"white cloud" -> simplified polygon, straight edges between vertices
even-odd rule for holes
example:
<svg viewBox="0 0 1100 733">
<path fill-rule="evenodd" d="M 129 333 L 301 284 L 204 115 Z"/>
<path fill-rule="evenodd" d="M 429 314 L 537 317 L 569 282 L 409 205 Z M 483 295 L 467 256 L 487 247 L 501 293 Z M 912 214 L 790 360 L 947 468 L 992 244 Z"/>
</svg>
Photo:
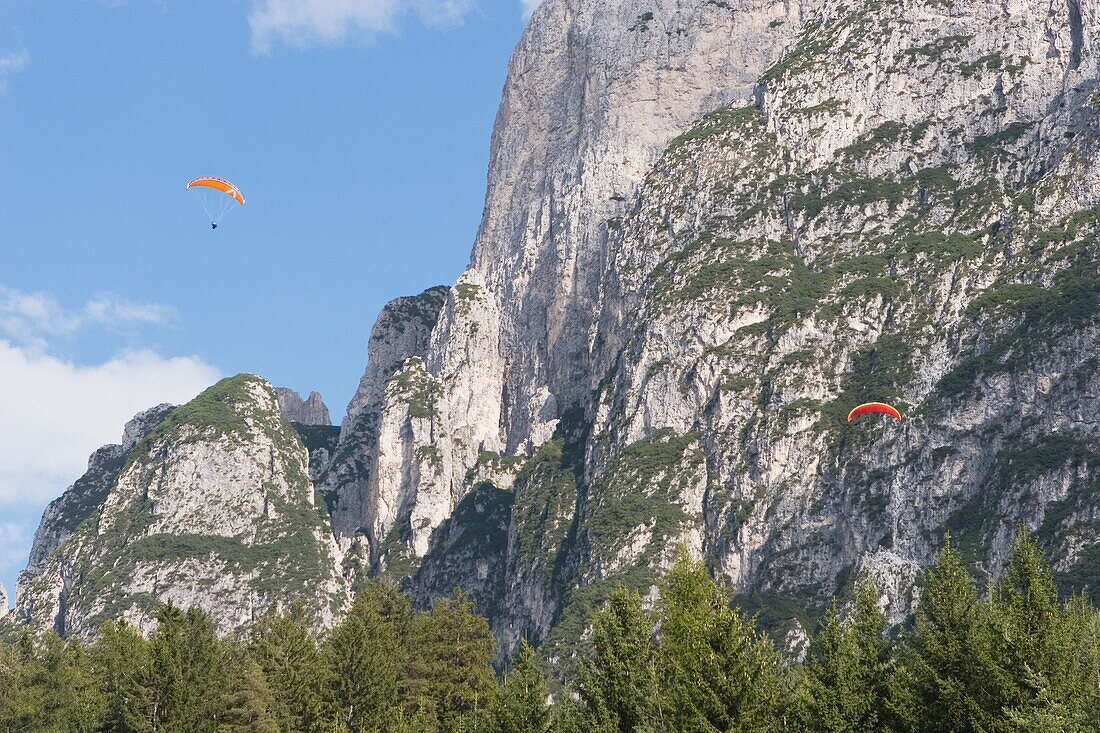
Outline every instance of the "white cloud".
<svg viewBox="0 0 1100 733">
<path fill-rule="evenodd" d="M 475 5 L 474 0 L 416 0 L 415 2 L 407 3 L 415 7 L 420 16 L 425 23 L 432 26 L 450 27 L 461 24 L 465 16 Z"/>
<path fill-rule="evenodd" d="M 164 325 L 176 319 L 178 315 L 173 307 L 161 304 L 135 303 L 109 295 L 102 295 L 85 304 L 82 314 L 86 322 L 107 326 L 131 324 Z"/>
<path fill-rule="evenodd" d="M 249 17 L 253 46 L 258 51 L 267 51 L 276 39 L 292 45 L 306 45 L 313 42 L 334 42 L 342 40 L 349 35 L 391 30 L 400 4 L 399 0 L 263 0 L 255 4 Z"/>
<path fill-rule="evenodd" d="M 150 351 L 127 351 L 100 365 L 80 366 L 0 339 L 0 504 L 44 502 L 55 497 L 85 471 L 88 454 L 103 444 L 120 441 L 123 424 L 136 413 L 161 402 L 184 403 L 218 379 L 219 371 L 196 357 L 165 358 Z"/>
<path fill-rule="evenodd" d="M 42 346 L 48 337 L 69 336 L 90 325 L 112 328 L 146 325 L 164 325 L 175 320 L 178 314 L 169 306 L 158 304 L 134 303 L 109 294 L 98 296 L 77 309 L 68 309 L 62 306 L 54 296 L 44 293 L 25 293 L 0 285 L 0 334 L 18 343 Z"/>
<path fill-rule="evenodd" d="M 418 17 L 424 23 L 431 26 L 453 26 L 461 23 L 465 17 L 477 4 L 476 0 L 253 0 L 253 8 L 249 16 L 253 47 L 258 52 L 266 52 L 277 42 L 299 47 L 319 43 L 334 43 L 357 37 L 369 37 L 380 32 L 392 32 L 397 28 L 402 16 L 410 14 Z M 531 0 L 519 0 L 528 12 L 538 3 Z"/>
<path fill-rule="evenodd" d="M 7 83 L 9 76 L 23 69 L 30 62 L 29 54 L 24 50 L 10 53 L 0 56 L 0 91 L 6 89 Z"/>
<path fill-rule="evenodd" d="M 522 6 L 524 11 L 524 17 L 529 17 L 540 4 L 541 4 L 542 0 L 520 0 Z"/>
</svg>

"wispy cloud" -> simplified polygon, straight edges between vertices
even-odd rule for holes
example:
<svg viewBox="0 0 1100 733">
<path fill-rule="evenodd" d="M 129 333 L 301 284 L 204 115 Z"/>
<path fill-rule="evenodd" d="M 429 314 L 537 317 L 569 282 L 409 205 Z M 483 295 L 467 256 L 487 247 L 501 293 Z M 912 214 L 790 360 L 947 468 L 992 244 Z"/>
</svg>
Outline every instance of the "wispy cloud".
<svg viewBox="0 0 1100 733">
<path fill-rule="evenodd" d="M 17 52 L 11 52 L 0 56 L 0 92 L 7 88 L 8 80 L 11 75 L 21 70 L 27 66 L 30 60 L 29 54 L 25 50 L 21 50 Z"/>
<path fill-rule="evenodd" d="M 474 0 L 418 0 L 410 4 L 416 9 L 424 23 L 433 26 L 452 27 L 461 23 L 466 15 L 475 5 Z"/>
<path fill-rule="evenodd" d="M 83 319 L 87 322 L 108 326 L 130 324 L 165 325 L 177 319 L 177 311 L 169 305 L 150 303 L 134 303 L 108 294 L 96 298 L 86 303 L 82 310 Z"/>
<path fill-rule="evenodd" d="M 249 17 L 253 48 L 260 52 L 267 52 L 275 41 L 279 41 L 295 47 L 320 42 L 338 42 L 352 35 L 372 34 L 381 31 L 392 30 L 401 3 L 397 0 L 261 0 L 255 4 Z"/>
<path fill-rule="evenodd" d="M 70 336 L 89 326 L 115 328 L 148 325 L 165 325 L 177 319 L 177 313 L 172 307 L 160 304 L 136 303 L 108 294 L 98 296 L 75 309 L 65 308 L 52 294 L 23 292 L 0 285 L 0 334 L 18 343 L 42 346 L 51 337 Z"/>
<path fill-rule="evenodd" d="M 253 8 L 249 17 L 254 51 L 266 53 L 277 43 L 298 47 L 328 43 L 337 43 L 353 38 L 369 38 L 379 33 L 396 31 L 405 15 L 417 18 L 424 24 L 435 27 L 447 27 L 461 24 L 468 13 L 477 7 L 477 0 L 253 0 Z M 519 0 L 525 16 L 530 14 L 541 0 Z"/>
</svg>

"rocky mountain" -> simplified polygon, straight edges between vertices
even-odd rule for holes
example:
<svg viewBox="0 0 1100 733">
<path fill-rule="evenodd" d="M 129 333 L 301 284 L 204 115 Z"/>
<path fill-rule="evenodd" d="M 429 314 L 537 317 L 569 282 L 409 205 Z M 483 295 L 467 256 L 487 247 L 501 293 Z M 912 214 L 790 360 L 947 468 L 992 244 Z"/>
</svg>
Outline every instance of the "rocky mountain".
<svg viewBox="0 0 1100 733">
<path fill-rule="evenodd" d="M 282 413 L 288 420 L 304 425 L 315 426 L 331 426 L 330 415 L 321 395 L 317 392 L 311 392 L 307 398 L 303 399 L 300 394 L 293 390 L 286 388 L 276 388 L 279 406 Z"/>
<path fill-rule="evenodd" d="M 369 567 L 415 573 L 411 585 L 425 601 L 458 585 L 472 589 L 507 643 L 576 633 L 587 608 L 620 580 L 648 587 L 681 543 L 703 558 L 767 618 L 801 625 L 862 571 L 877 577 L 898 620 L 912 610 L 912 580 L 950 531 L 985 569 L 996 572 L 1018 523 L 1050 543 L 1068 585 L 1082 585 L 1096 569 L 1095 426 L 1087 417 L 1097 384 L 1092 351 L 1097 295 L 1093 175 L 1096 59 L 1091 53 L 1093 7 L 1026 3 L 854 3 L 546 2 L 515 53 L 495 134 L 486 215 L 469 269 L 446 299 L 428 346 L 391 377 L 416 383 L 420 410 L 383 407 L 378 422 L 394 424 L 379 450 L 404 460 L 402 469 L 371 477 L 373 494 L 346 509 L 364 518 L 357 543 Z M 843 422 L 849 408 L 866 399 L 889 399 L 910 413 L 903 426 Z M 330 492 L 344 496 L 340 475 L 330 476 Z"/>
<path fill-rule="evenodd" d="M 912 612 L 915 576 L 950 534 L 981 572 L 997 574 L 1018 526 L 1027 526 L 1050 549 L 1063 587 L 1095 593 L 1100 576 L 1100 458 L 1098 432 L 1100 310 L 1098 136 L 1100 124 L 1100 2 L 1011 0 L 832 2 L 678 0 L 544 0 L 512 58 L 493 140 L 485 214 L 469 267 L 456 284 L 388 304 L 371 332 L 367 368 L 340 430 L 298 439 L 278 416 L 273 392 L 249 377 L 230 411 L 248 425 L 223 436 L 199 409 L 176 431 L 178 411 L 129 450 L 94 455 L 87 486 L 69 490 L 74 511 L 48 510 L 18 600 L 22 618 L 79 632 L 114 612 L 142 616 L 145 602 L 181 589 L 180 571 L 214 579 L 238 550 L 214 543 L 195 556 L 179 536 L 230 537 L 250 550 L 229 585 L 187 599 L 219 602 L 225 627 L 273 599 L 261 590 L 313 572 L 317 613 L 337 613 L 346 588 L 369 574 L 399 579 L 424 605 L 460 586 L 473 595 L 508 652 L 524 638 L 553 645 L 580 638 L 588 613 L 618 582 L 649 590 L 681 547 L 699 557 L 793 646 L 831 597 L 870 574 L 896 621 Z M 261 457 L 278 455 L 273 490 L 309 528 L 307 544 L 285 557 L 267 508 Z M 874 398 L 901 406 L 906 421 L 844 420 L 851 406 Z M 169 507 L 205 504 L 231 485 L 248 507 L 234 517 Z M 129 550 L 153 536 L 172 559 Z"/>
<path fill-rule="evenodd" d="M 85 636 L 105 620 L 122 618 L 141 628 L 149 628 L 156 606 L 170 600 L 182 606 L 199 605 L 210 611 L 222 632 L 233 633 L 273 606 L 300 596 L 315 613 L 319 625 L 327 624 L 346 602 L 345 580 L 336 572 L 338 560 L 324 503 L 318 502 L 310 479 L 307 446 L 280 411 L 277 392 L 260 378 L 244 374 L 218 383 L 181 408 L 164 405 L 138 415 L 125 427 L 123 444 L 106 446 L 91 456 L 88 472 L 46 510 L 35 539 L 27 569 L 20 575 L 16 614 L 34 626 Z"/>
</svg>

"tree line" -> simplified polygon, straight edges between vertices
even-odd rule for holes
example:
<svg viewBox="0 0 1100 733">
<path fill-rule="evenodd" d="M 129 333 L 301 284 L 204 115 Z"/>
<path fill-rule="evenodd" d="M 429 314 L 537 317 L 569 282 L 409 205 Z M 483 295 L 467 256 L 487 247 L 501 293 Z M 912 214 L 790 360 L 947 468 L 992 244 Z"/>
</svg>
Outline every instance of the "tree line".
<svg viewBox="0 0 1100 733">
<path fill-rule="evenodd" d="M 946 548 L 926 574 L 914 623 L 891 634 L 873 586 L 862 584 L 843 608 L 835 602 L 812 637 L 804 662 L 791 665 L 698 563 L 683 558 L 670 570 L 656 604 L 647 605 L 638 593 L 620 587 L 596 615 L 571 679 L 555 684 L 537 653 L 525 643 L 504 675 L 493 673 L 494 641 L 488 625 L 462 593 L 419 613 L 397 589 L 374 582 L 365 587 L 343 621 L 320 637 L 302 604 L 263 616 L 244 639 L 221 639 L 205 612 L 168 605 L 159 610 L 157 629 L 147 638 L 125 623 L 107 623 L 92 643 L 27 634 L 0 647 L 0 731 L 39 733 L 647 733 L 771 732 L 842 733 L 967 733 L 1100 731 L 1100 613 L 1083 596 L 1060 600 L 1049 567 L 1036 543 L 1021 534 L 1002 579 L 981 593 L 956 550 Z"/>
</svg>

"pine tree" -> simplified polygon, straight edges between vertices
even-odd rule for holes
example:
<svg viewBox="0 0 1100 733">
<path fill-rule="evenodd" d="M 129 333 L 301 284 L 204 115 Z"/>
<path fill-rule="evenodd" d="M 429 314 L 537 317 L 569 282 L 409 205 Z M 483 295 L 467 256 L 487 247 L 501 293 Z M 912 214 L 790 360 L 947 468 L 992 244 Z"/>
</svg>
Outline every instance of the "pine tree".
<svg viewBox="0 0 1100 733">
<path fill-rule="evenodd" d="M 41 655 L 41 678 L 29 682 L 40 687 L 41 706 L 39 712 L 42 730 L 63 731 L 67 733 L 91 733 L 99 729 L 103 721 L 105 697 L 96 685 L 92 665 L 82 645 L 76 639 L 66 642 L 52 632 L 45 635 Z"/>
<path fill-rule="evenodd" d="M 994 590 L 991 615 L 995 626 L 994 647 L 997 660 L 1013 683 L 1006 691 L 1008 697 L 1000 702 L 1013 724 L 1023 731 L 1049 725 L 1048 730 L 1076 730 L 1088 725 L 1089 717 L 1095 710 L 1095 691 L 1090 695 L 1093 665 L 1087 654 L 1089 627 L 1087 616 L 1082 616 L 1076 607 L 1061 607 L 1052 575 L 1040 548 L 1021 529 L 1006 571 Z"/>
<path fill-rule="evenodd" d="M 1064 613 L 1070 628 L 1069 634 L 1075 643 L 1075 655 L 1079 661 L 1081 674 L 1076 680 L 1075 698 L 1084 711 L 1083 729 L 1087 730 L 1100 731 L 1100 611 L 1093 606 L 1084 595 L 1074 597 L 1064 605 Z"/>
<path fill-rule="evenodd" d="M 24 661 L 16 645 L 2 644 L 0 648 L 0 730 L 18 730 L 25 725 L 19 722 L 23 714 L 24 703 L 21 698 L 23 694 L 22 682 Z"/>
<path fill-rule="evenodd" d="M 215 733 L 223 700 L 222 692 L 227 688 L 226 661 L 221 642 L 217 637 L 210 617 L 195 607 L 185 612 L 170 604 L 157 611 L 158 627 L 151 640 L 152 668 L 151 680 L 153 715 L 157 733 Z"/>
<path fill-rule="evenodd" d="M 101 729 L 104 711 L 103 697 L 95 683 L 92 666 L 82 645 L 76 641 L 67 642 L 51 631 L 36 639 L 28 633 L 23 634 L 17 644 L 0 652 L 0 730 L 53 731 L 60 733 L 92 733 Z"/>
<path fill-rule="evenodd" d="M 590 714 L 583 702 L 574 699 L 568 694 L 557 700 L 552 710 L 551 722 L 554 733 L 590 733 L 594 731 L 603 731 L 610 730 L 609 726 L 593 725 Z"/>
<path fill-rule="evenodd" d="M 101 628 L 91 655 L 95 676 L 104 697 L 105 712 L 103 729 L 105 733 L 147 733 L 153 730 L 154 723 L 151 686 L 152 660 L 150 644 L 134 629 L 124 623 L 109 622 Z"/>
<path fill-rule="evenodd" d="M 15 644 L 5 650 L 0 671 L 0 721 L 3 725 L 3 730 L 28 731 L 41 727 L 42 723 L 40 712 L 44 703 L 43 696 L 44 691 L 32 681 L 41 676 L 42 664 L 38 654 L 36 641 L 29 631 L 24 631 Z"/>
<path fill-rule="evenodd" d="M 406 660 L 401 626 L 407 601 L 403 604 L 395 601 L 393 590 L 371 583 L 365 587 L 343 621 L 331 632 L 326 642 L 323 655 L 327 671 L 329 703 L 337 720 L 351 733 L 362 733 L 379 729 L 395 710 L 403 706 L 400 683 Z"/>
<path fill-rule="evenodd" d="M 728 731 L 766 731 L 782 721 L 783 709 L 778 705 L 784 688 L 779 673 L 780 659 L 766 639 L 757 635 L 753 623 L 730 605 L 728 596 L 713 581 L 702 564 L 682 557 L 674 566 L 664 585 L 660 606 L 658 663 L 660 686 L 653 690 L 653 699 L 659 701 L 657 721 L 664 730 L 692 732 Z"/>
<path fill-rule="evenodd" d="M 615 590 L 606 607 L 595 615 L 592 628 L 592 656 L 580 664 L 577 687 L 581 702 L 584 729 L 591 731 L 633 733 L 652 729 L 656 709 L 653 692 L 657 689 L 651 624 L 642 608 L 640 595 L 623 587 Z"/>
<path fill-rule="evenodd" d="M 438 725 L 436 719 L 421 708 L 412 714 L 396 707 L 391 713 L 389 718 L 382 730 L 386 733 L 429 733 L 437 729 Z"/>
<path fill-rule="evenodd" d="M 233 662 L 232 688 L 227 691 L 217 727 L 217 733 L 280 733 L 280 727 L 272 710 L 274 698 L 258 664 L 249 658 L 243 656 Z M 287 730 L 299 730 L 291 728 Z"/>
<path fill-rule="evenodd" d="M 885 638 L 886 620 L 877 605 L 877 592 L 869 582 L 859 587 L 854 614 L 849 621 L 842 620 L 838 606 L 835 602 L 810 646 L 804 669 L 803 695 L 799 711 L 800 725 L 806 732 L 837 733 L 852 733 L 881 730 L 883 717 L 889 694 L 887 682 L 890 662 L 890 647 Z"/>
<path fill-rule="evenodd" d="M 488 728 L 489 733 L 549 733 L 553 724 L 551 711 L 547 703 L 548 693 L 548 682 L 536 653 L 524 639 L 515 667 L 507 674 L 493 705 Z"/>
<path fill-rule="evenodd" d="M 948 544 L 933 567 L 929 570 L 917 615 L 915 630 L 891 680 L 891 709 L 895 728 L 922 733 L 967 733 L 992 730 L 1003 714 L 999 706 L 1010 681 L 994 658 L 989 608 L 978 597 L 961 557 Z"/>
<path fill-rule="evenodd" d="M 458 591 L 454 597 L 439 600 L 431 612 L 418 617 L 414 634 L 413 672 L 409 687 L 413 699 L 421 702 L 420 707 L 437 720 L 441 729 L 449 733 L 476 725 L 492 706 L 496 688 L 496 679 L 491 666 L 493 656 L 494 640 L 486 620 L 476 614 L 476 607 L 469 597 Z"/>
<path fill-rule="evenodd" d="M 248 648 L 251 656 L 259 665 L 272 696 L 272 710 L 281 731 L 293 731 L 297 733 L 325 733 L 327 723 L 323 690 L 326 676 L 325 662 L 314 638 L 308 613 L 303 603 L 299 599 L 284 613 L 274 609 L 258 620 L 253 630 Z"/>
</svg>

